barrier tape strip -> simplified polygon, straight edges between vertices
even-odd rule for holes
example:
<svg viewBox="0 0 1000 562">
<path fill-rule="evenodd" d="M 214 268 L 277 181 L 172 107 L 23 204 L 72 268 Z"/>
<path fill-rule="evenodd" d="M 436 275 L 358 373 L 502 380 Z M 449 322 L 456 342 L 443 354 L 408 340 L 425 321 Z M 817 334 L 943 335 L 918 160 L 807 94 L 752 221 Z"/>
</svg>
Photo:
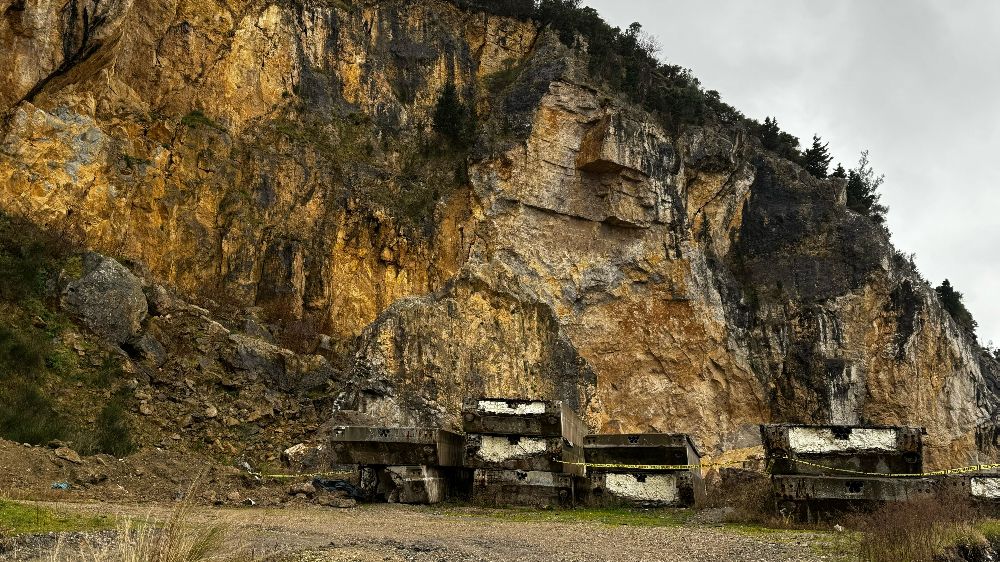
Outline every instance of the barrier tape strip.
<svg viewBox="0 0 1000 562">
<path fill-rule="evenodd" d="M 908 478 L 920 478 L 925 477 L 967 474 L 987 470 L 994 470 L 1000 468 L 1000 463 L 990 464 L 972 465 L 963 467 L 934 471 L 915 473 L 882 473 L 870 472 L 827 466 L 800 459 L 787 457 L 776 457 L 780 459 L 786 460 L 829 471 L 866 476 Z"/>
<path fill-rule="evenodd" d="M 883 473 L 871 472 L 828 466 L 792 457 L 780 456 L 772 459 L 789 461 L 828 471 L 863 476 L 899 478 L 921 478 L 937 476 L 957 475 L 974 473 L 983 471 L 1000 469 L 1000 463 L 972 465 L 963 467 L 916 473 Z M 743 464 L 743 460 L 683 465 L 634 465 L 622 464 L 561 462 L 565 465 L 581 466 L 597 468 L 632 470 L 665 471 L 701 470 Z M 305 474 L 254 474 L 262 478 L 283 479 L 295 479 L 309 477 L 329 476 L 350 474 L 350 471 L 337 471 L 332 472 Z"/>
<path fill-rule="evenodd" d="M 282 479 L 296 479 L 308 477 L 310 478 L 326 476 L 345 475 L 352 474 L 352 471 L 336 471 L 334 472 L 304 474 L 269 474 L 260 473 L 258 474 L 253 474 L 261 478 Z"/>
</svg>

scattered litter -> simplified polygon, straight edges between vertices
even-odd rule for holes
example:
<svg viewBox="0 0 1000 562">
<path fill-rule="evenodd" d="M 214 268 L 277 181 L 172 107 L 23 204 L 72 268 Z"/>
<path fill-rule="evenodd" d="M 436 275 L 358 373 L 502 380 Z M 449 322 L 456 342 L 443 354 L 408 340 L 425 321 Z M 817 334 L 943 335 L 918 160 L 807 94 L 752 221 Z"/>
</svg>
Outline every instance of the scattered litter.
<svg viewBox="0 0 1000 562">
<path fill-rule="evenodd" d="M 342 480 L 324 480 L 320 478 L 316 478 L 312 481 L 312 485 L 317 489 L 321 489 L 329 492 L 338 491 L 345 492 L 350 497 L 356 500 L 362 500 L 366 498 L 361 490 L 349 482 Z"/>
<path fill-rule="evenodd" d="M 51 489 L 66 491 L 70 489 L 71 485 L 67 482 L 55 482 L 51 485 Z"/>
</svg>

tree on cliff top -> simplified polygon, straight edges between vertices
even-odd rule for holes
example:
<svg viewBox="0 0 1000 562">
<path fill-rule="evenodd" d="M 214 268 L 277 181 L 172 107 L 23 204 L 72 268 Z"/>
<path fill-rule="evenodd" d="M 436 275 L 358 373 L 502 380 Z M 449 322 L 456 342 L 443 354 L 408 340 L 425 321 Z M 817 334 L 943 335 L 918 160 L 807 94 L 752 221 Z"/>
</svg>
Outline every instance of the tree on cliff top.
<svg viewBox="0 0 1000 562">
<path fill-rule="evenodd" d="M 879 224 L 883 224 L 888 208 L 880 203 L 881 195 L 877 191 L 884 181 L 884 175 L 876 175 L 868 160 L 868 150 L 861 152 L 857 168 L 848 171 L 847 200 L 848 208 L 869 217 Z"/>
<path fill-rule="evenodd" d="M 827 177 L 829 165 L 832 159 L 828 149 L 828 143 L 823 143 L 821 139 L 818 135 L 814 134 L 811 147 L 805 151 L 803 155 L 804 165 L 807 171 L 815 177 L 822 179 Z"/>
<path fill-rule="evenodd" d="M 794 162 L 802 163 L 802 155 L 799 150 L 799 138 L 781 130 L 776 119 L 772 117 L 766 117 L 763 123 L 758 124 L 754 121 L 754 131 L 761 141 L 764 148 Z"/>
<path fill-rule="evenodd" d="M 975 341 L 978 324 L 974 319 L 971 313 L 964 304 L 963 293 L 956 291 L 952 286 L 949 280 L 945 279 L 942 284 L 935 289 L 943 306 L 949 313 L 963 331 Z"/>
</svg>

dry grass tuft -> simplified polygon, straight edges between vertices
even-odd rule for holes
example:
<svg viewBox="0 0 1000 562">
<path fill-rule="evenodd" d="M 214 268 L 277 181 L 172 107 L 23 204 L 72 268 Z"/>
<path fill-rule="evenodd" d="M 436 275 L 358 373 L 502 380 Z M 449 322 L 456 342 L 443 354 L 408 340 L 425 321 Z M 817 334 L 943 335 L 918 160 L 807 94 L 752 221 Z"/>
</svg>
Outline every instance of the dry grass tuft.
<svg viewBox="0 0 1000 562">
<path fill-rule="evenodd" d="M 75 547 L 67 547 L 62 540 L 48 557 L 49 562 L 246 562 L 263 559 L 250 548 L 249 530 L 227 521 L 204 524 L 189 520 L 187 508 L 181 507 L 173 511 L 167 521 L 160 525 L 149 516 L 140 520 L 129 518 L 120 518 L 113 540 L 103 544 L 99 538 Z"/>
<path fill-rule="evenodd" d="M 48 558 L 48 562 L 250 562 L 264 559 L 263 555 L 255 552 L 251 545 L 251 528 L 228 519 L 207 522 L 199 520 L 194 514 L 192 500 L 197 494 L 199 477 L 189 488 L 184 500 L 171 510 L 165 521 L 158 521 L 150 514 L 142 519 L 120 517 L 113 538 L 109 543 L 98 538 L 71 548 L 61 540 Z"/>
<path fill-rule="evenodd" d="M 947 495 L 904 502 L 891 502 L 870 513 L 853 515 L 846 520 L 847 527 L 858 531 L 854 535 L 854 549 L 860 562 L 930 562 L 940 559 L 957 548 L 972 549 L 986 545 L 987 541 L 977 526 L 983 517 L 965 497 Z"/>
</svg>

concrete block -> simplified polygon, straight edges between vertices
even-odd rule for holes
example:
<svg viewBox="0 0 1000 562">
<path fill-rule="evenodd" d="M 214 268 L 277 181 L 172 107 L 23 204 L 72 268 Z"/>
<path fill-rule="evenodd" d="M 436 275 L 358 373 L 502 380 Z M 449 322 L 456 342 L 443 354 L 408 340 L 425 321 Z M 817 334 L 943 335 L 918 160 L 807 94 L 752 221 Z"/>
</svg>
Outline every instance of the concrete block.
<svg viewBox="0 0 1000 562">
<path fill-rule="evenodd" d="M 581 491 L 587 504 L 596 506 L 625 504 L 646 506 L 673 507 L 691 506 L 695 503 L 692 473 L 686 472 L 671 472 L 657 473 L 639 472 L 637 473 L 591 473 Z"/>
<path fill-rule="evenodd" d="M 589 431 L 586 425 L 574 410 L 561 401 L 548 401 L 492 398 L 466 399 L 463 405 L 463 431 L 473 434 L 512 435 L 542 437 L 563 437 L 573 446 L 581 446 L 585 437 Z"/>
<path fill-rule="evenodd" d="M 472 498 L 474 503 L 491 506 L 498 505 L 525 506 L 542 508 L 558 506 L 571 507 L 575 501 L 575 483 L 574 476 L 566 474 L 540 471 L 529 471 L 494 469 L 476 469 L 473 475 Z"/>
<path fill-rule="evenodd" d="M 332 433 L 332 444 L 330 448 L 330 462 L 336 464 L 388 465 L 401 466 L 431 466 L 454 467 L 462 466 L 464 450 L 464 439 L 462 435 L 445 430 L 429 428 L 395 428 L 352 426 L 342 426 L 334 429 Z"/>
<path fill-rule="evenodd" d="M 878 474 L 915 474 L 923 471 L 922 454 L 922 428 L 892 427 L 776 425 L 763 425 L 760 430 L 768 464 L 776 474 L 810 474 L 851 475 L 846 470 Z"/>
<path fill-rule="evenodd" d="M 445 500 L 448 495 L 448 482 L 444 474 L 438 468 L 423 466 L 390 466 L 385 468 L 385 473 L 387 477 L 386 488 L 383 493 L 389 503 L 420 504 L 434 504 Z"/>
<path fill-rule="evenodd" d="M 584 450 L 581 446 L 571 446 L 563 437 L 536 437 L 512 435 L 490 435 L 468 434 L 466 438 L 466 447 L 465 466 L 472 468 L 489 468 L 530 471 L 559 472 L 581 476 L 585 475 Z"/>
</svg>

